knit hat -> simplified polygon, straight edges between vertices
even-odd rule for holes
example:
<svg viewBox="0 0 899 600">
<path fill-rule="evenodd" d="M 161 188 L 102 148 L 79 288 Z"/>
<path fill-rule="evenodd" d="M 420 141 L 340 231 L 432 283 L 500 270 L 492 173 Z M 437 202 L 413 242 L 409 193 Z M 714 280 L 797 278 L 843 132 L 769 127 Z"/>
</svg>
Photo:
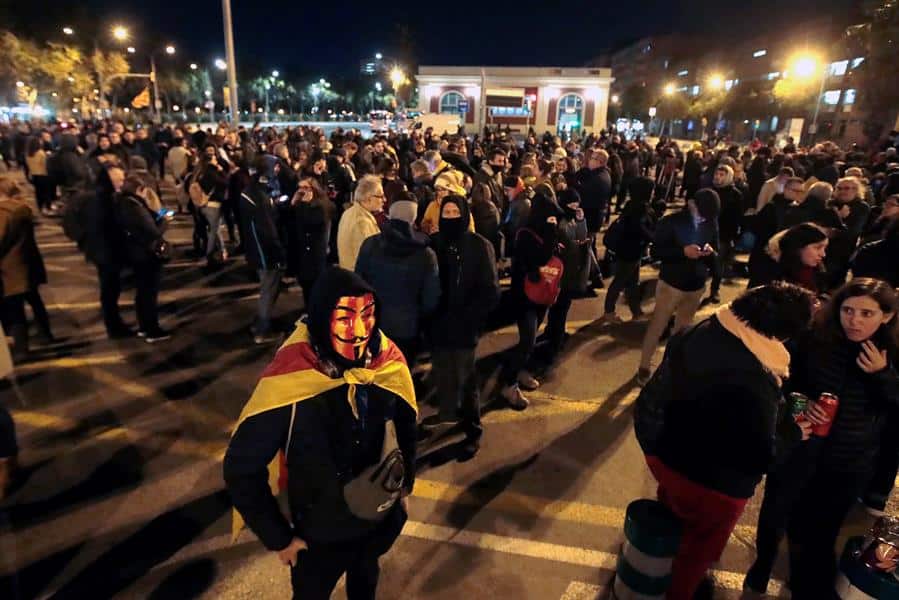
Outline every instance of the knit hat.
<svg viewBox="0 0 899 600">
<path fill-rule="evenodd" d="M 413 201 L 402 199 L 404 200 L 396 200 L 390 204 L 388 214 L 390 219 L 394 219 L 401 220 L 410 224 L 414 223 L 417 217 L 418 209 L 418 204 Z"/>
<path fill-rule="evenodd" d="M 713 189 L 705 188 L 696 192 L 693 200 L 701 217 L 707 220 L 716 219 L 720 212 L 720 200 L 718 194 Z"/>
</svg>

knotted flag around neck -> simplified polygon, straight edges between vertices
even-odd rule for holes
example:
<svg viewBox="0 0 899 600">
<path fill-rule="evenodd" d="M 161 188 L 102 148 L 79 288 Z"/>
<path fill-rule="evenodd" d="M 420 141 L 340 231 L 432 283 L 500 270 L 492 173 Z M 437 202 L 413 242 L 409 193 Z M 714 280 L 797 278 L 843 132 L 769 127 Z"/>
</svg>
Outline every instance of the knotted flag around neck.
<svg viewBox="0 0 899 600">
<path fill-rule="evenodd" d="M 418 414 L 414 388 L 410 372 L 402 353 L 394 343 L 381 333 L 380 351 L 366 368 L 353 368 L 345 370 L 341 376 L 331 377 L 318 369 L 320 361 L 310 342 L 308 329 L 305 323 L 299 322 L 294 332 L 281 346 L 272 361 L 263 372 L 251 397 L 244 407 L 232 433 L 232 437 L 244 421 L 258 414 L 295 404 L 344 385 L 348 385 L 347 400 L 355 417 L 359 418 L 356 396 L 356 385 L 374 385 L 397 395 Z M 279 494 L 280 463 L 283 459 L 283 449 L 269 465 L 269 484 L 274 495 Z M 232 542 L 236 540 L 245 522 L 235 509 L 232 514 Z"/>
</svg>

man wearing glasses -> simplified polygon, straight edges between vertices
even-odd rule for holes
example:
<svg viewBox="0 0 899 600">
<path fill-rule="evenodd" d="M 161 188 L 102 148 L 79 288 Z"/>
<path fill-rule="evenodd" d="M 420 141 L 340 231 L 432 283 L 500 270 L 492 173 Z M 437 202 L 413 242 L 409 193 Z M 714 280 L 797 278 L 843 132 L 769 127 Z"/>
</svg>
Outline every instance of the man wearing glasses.
<svg viewBox="0 0 899 600">
<path fill-rule="evenodd" d="M 354 195 L 354 201 L 352 206 L 344 212 L 340 219 L 337 236 L 338 256 L 340 267 L 349 270 L 354 270 L 362 243 L 369 237 L 377 235 L 380 231 L 375 215 L 383 211 L 385 196 L 380 178 L 373 175 L 366 175 L 359 180 Z"/>
</svg>

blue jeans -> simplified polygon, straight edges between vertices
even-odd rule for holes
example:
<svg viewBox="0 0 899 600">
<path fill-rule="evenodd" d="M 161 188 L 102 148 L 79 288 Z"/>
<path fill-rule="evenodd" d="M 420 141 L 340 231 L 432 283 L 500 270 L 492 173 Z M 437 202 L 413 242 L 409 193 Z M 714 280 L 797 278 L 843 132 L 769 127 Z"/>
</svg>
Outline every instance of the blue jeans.
<svg viewBox="0 0 899 600">
<path fill-rule="evenodd" d="M 212 206 L 211 203 L 199 210 L 208 222 L 209 228 L 207 243 L 206 256 L 209 257 L 215 253 L 216 249 L 223 252 L 225 251 L 224 239 L 221 232 L 222 211 L 220 206 Z"/>
<path fill-rule="evenodd" d="M 259 269 L 258 273 L 260 280 L 260 297 L 258 303 L 258 311 L 254 334 L 259 335 L 268 333 L 271 327 L 271 316 L 274 305 L 280 293 L 280 288 L 281 278 L 283 271 L 280 269 Z"/>
<path fill-rule="evenodd" d="M 512 385 L 516 383 L 520 371 L 527 368 L 533 353 L 536 342 L 537 331 L 547 312 L 547 307 L 537 307 L 532 304 L 524 308 L 517 321 L 519 336 L 519 342 L 512 351 L 510 358 L 503 369 L 500 380 L 503 385 Z"/>
</svg>

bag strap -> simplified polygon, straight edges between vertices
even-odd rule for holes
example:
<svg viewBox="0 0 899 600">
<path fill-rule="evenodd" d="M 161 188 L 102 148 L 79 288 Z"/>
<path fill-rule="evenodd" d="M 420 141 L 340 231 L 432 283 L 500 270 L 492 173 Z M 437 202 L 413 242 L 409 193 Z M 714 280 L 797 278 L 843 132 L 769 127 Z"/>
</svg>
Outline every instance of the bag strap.
<svg viewBox="0 0 899 600">
<path fill-rule="evenodd" d="M 286 444 L 284 450 L 285 458 L 288 454 L 289 448 L 291 443 L 293 428 L 295 420 L 296 410 L 296 403 L 291 404 L 291 415 L 290 422 Z"/>
</svg>

